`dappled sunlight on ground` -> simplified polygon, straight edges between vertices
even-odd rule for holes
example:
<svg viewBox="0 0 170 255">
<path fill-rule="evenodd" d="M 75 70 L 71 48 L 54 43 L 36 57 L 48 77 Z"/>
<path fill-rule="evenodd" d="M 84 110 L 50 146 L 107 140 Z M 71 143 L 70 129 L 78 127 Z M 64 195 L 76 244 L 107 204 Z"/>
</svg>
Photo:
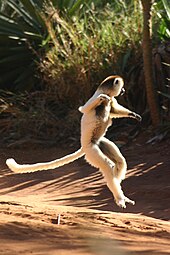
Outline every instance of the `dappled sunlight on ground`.
<svg viewBox="0 0 170 255">
<path fill-rule="evenodd" d="M 3 244 L 0 250 L 0 254 L 31 254 L 42 254 L 46 255 L 51 254 L 75 254 L 79 255 L 94 254 L 112 254 L 113 248 L 116 249 L 116 255 L 133 254 L 142 254 L 165 255 L 169 253 L 169 242 L 170 226 L 168 221 L 170 213 L 169 206 L 169 166 L 170 160 L 168 147 L 164 144 L 159 144 L 160 151 L 156 149 L 149 145 L 143 147 L 134 144 L 121 150 L 126 157 L 128 164 L 128 170 L 127 177 L 122 184 L 125 194 L 136 201 L 135 207 L 128 204 L 127 209 L 123 210 L 117 207 L 111 194 L 107 187 L 101 174 L 98 170 L 91 167 L 82 159 L 78 160 L 71 164 L 59 168 L 55 170 L 44 171 L 27 174 L 14 174 L 9 171 L 5 165 L 5 159 L 12 156 L 20 163 L 29 163 L 33 162 L 53 160 L 69 153 L 65 151 L 54 148 L 44 149 L 40 148 L 36 149 L 19 150 L 1 150 L 0 165 L 1 163 L 0 180 L 0 240 Z M 162 155 L 160 152 L 165 151 Z"/>
</svg>

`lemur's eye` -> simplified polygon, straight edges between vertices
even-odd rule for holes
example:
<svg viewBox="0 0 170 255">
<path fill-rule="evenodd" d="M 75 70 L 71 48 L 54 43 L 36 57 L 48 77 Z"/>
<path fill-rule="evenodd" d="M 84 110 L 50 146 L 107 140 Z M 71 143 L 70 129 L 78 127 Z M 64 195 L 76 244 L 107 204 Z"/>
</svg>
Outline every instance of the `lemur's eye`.
<svg viewBox="0 0 170 255">
<path fill-rule="evenodd" d="M 114 82 L 115 85 L 118 85 L 119 83 L 119 79 L 116 78 Z"/>
</svg>

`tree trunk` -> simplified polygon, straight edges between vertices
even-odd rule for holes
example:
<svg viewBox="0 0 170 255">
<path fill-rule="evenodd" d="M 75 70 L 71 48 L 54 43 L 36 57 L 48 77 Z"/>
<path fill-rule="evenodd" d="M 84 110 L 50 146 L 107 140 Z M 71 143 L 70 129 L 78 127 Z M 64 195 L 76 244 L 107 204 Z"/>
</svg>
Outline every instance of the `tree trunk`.
<svg viewBox="0 0 170 255">
<path fill-rule="evenodd" d="M 152 55 L 152 41 L 151 36 L 152 38 L 151 18 L 151 12 L 152 0 L 141 0 L 143 8 L 143 41 L 142 45 L 143 49 L 143 53 L 144 71 L 146 88 L 147 100 L 150 112 L 152 123 L 154 127 L 158 126 L 160 122 L 160 119 L 158 107 L 156 97 L 156 92 L 154 88 L 153 81 L 153 74 Z"/>
</svg>

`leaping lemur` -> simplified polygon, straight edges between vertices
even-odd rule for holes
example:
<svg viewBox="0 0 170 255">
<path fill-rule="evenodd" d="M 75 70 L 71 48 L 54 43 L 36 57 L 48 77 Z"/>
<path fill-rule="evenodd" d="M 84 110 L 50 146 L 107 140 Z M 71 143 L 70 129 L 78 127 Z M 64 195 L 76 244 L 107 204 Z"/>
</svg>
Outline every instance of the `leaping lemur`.
<svg viewBox="0 0 170 255">
<path fill-rule="evenodd" d="M 118 118 L 127 117 L 134 118 L 141 122 L 141 116 L 120 105 L 115 98 L 116 97 L 125 92 L 123 79 L 119 76 L 115 75 L 106 78 L 100 85 L 92 97 L 86 102 L 84 106 L 79 107 L 79 111 L 83 114 L 81 121 L 81 148 L 75 152 L 64 157 L 56 160 L 44 163 L 29 164 L 21 165 L 16 163 L 14 159 L 7 159 L 6 163 L 13 172 L 20 173 L 32 172 L 42 170 L 53 169 L 71 162 L 85 155 L 86 161 L 93 166 L 100 169 L 106 181 L 107 185 L 114 197 L 117 205 L 123 208 L 126 208 L 126 202 L 128 203 L 135 204 L 136 203 L 125 196 L 121 188 L 121 182 L 125 177 L 127 166 L 125 159 L 116 145 L 105 137 L 104 137 L 108 128 L 112 123 L 112 118 Z"/>
</svg>

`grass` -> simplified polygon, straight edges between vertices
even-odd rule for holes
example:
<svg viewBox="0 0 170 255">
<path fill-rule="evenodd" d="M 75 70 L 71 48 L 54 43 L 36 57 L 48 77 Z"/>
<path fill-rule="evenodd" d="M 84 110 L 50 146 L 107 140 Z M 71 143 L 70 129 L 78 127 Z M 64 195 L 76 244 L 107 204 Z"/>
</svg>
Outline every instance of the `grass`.
<svg viewBox="0 0 170 255">
<path fill-rule="evenodd" d="M 42 84 L 38 90 L 28 93 L 16 94 L 5 92 L 0 95 L 1 123 L 0 134 L 4 142 L 15 144 L 31 140 L 38 141 L 50 141 L 53 145 L 67 139 L 71 142 L 78 141 L 80 133 L 80 121 L 81 115 L 78 111 L 78 107 L 83 104 L 91 95 L 103 79 L 109 75 L 114 74 L 120 74 L 125 80 L 126 95 L 119 101 L 131 109 L 143 115 L 144 123 L 150 123 L 144 86 L 144 78 L 142 66 L 141 46 L 142 32 L 142 11 L 138 1 L 134 1 L 134 5 L 125 6 L 115 10 L 110 4 L 101 10 L 95 8 L 85 9 L 80 16 L 73 16 L 69 18 L 63 15 L 62 18 L 57 11 L 51 7 L 46 7 L 46 16 L 42 15 L 50 36 L 44 57 L 40 56 L 41 61 L 38 67 L 38 74 Z M 164 53 L 157 49 L 155 55 L 155 59 L 154 68 L 156 73 L 155 82 L 155 88 L 163 93 L 168 93 L 165 85 L 169 74 L 169 68 L 165 70 L 161 63 L 161 61 L 168 62 L 164 58 Z M 166 110 L 169 105 L 169 99 L 165 98 L 160 94 L 159 98 L 162 109 L 162 105 L 166 105 Z M 161 85 L 157 83 L 163 73 L 165 78 Z M 161 114 L 166 120 L 169 115 L 167 111 Z M 159 76 L 158 70 L 161 65 L 162 71 Z M 162 60 L 159 62 L 157 56 L 157 52 Z M 47 46 L 47 41 L 42 42 Z M 118 126 L 115 121 L 115 128 Z"/>
<path fill-rule="evenodd" d="M 67 101 L 70 101 L 71 105 L 79 104 L 86 100 L 99 83 L 108 75 L 115 73 L 121 74 L 125 71 L 124 69 L 132 54 L 136 52 L 140 48 L 142 27 L 141 14 L 140 8 L 134 12 L 134 9 L 129 10 L 130 13 L 126 17 L 124 12 L 117 13 L 115 10 L 108 5 L 103 11 L 92 10 L 90 9 L 83 14 L 81 18 L 74 16 L 72 20 L 62 19 L 54 10 L 52 17 L 52 23 L 56 22 L 55 31 L 50 29 L 51 36 L 54 47 L 48 51 L 40 66 L 44 79 L 49 87 L 52 86 L 58 91 L 58 99 L 64 102 L 67 97 Z"/>
</svg>

